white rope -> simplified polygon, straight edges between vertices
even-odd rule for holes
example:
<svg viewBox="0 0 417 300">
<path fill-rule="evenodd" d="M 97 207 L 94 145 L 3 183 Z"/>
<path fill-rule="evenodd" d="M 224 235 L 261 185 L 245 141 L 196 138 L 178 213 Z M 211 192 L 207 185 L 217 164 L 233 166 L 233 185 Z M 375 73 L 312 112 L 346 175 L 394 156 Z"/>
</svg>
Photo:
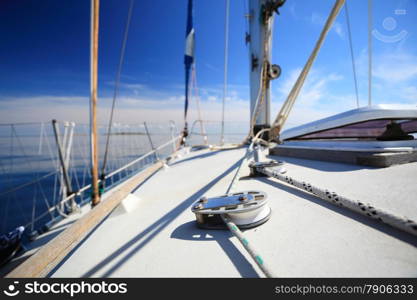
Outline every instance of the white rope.
<svg viewBox="0 0 417 300">
<path fill-rule="evenodd" d="M 344 207 L 352 211 L 387 224 L 393 227 L 412 234 L 412 235 L 417 236 L 417 223 L 407 218 L 400 217 L 376 208 L 369 204 L 365 204 L 359 201 L 349 199 L 334 192 L 316 187 L 306 182 L 297 180 L 289 176 L 283 175 L 276 171 L 266 168 L 259 168 L 258 171 L 266 175 L 274 178 L 296 187 L 314 195 L 321 199 L 340 207 Z"/>
<path fill-rule="evenodd" d="M 270 269 L 259 253 L 252 245 L 235 224 L 231 221 L 230 217 L 226 214 L 221 214 L 222 219 L 225 223 L 230 231 L 240 242 L 248 252 L 259 267 L 266 276 L 267 277 L 276 277 Z M 234 192 L 242 170 L 242 166 L 246 163 L 253 151 L 254 144 L 258 141 L 259 137 L 265 132 L 270 130 L 268 127 L 259 131 L 253 139 L 246 152 L 232 180 L 227 190 L 226 194 L 230 194 Z"/>
<path fill-rule="evenodd" d="M 234 192 L 235 190 L 236 185 L 240 177 L 241 169 L 242 171 L 242 166 L 246 163 L 253 151 L 254 144 L 260 141 L 259 136 L 260 136 L 265 132 L 269 131 L 270 129 L 269 128 L 265 128 L 265 129 L 260 130 L 253 139 L 246 152 L 236 172 L 234 177 L 227 190 L 226 194 L 230 194 Z"/>
<path fill-rule="evenodd" d="M 371 106 L 372 100 L 372 22 L 373 24 L 372 17 L 372 0 L 368 0 L 368 106 Z"/>
<path fill-rule="evenodd" d="M 274 122 L 271 132 L 271 136 L 278 136 L 282 128 L 285 123 L 299 93 L 311 68 L 324 41 L 324 40 L 328 33 L 337 16 L 345 1 L 346 0 L 337 0 L 329 16 L 311 55 L 310 56 L 292 89 L 283 105 Z"/>
<path fill-rule="evenodd" d="M 221 139 L 220 144 L 223 145 L 224 143 L 224 129 L 225 107 L 225 100 L 227 92 L 227 86 L 228 64 L 228 47 L 229 25 L 229 13 L 230 1 L 226 0 L 226 4 L 225 23 L 225 38 L 224 59 L 224 81 L 223 94 L 222 113 L 221 134 Z"/>
<path fill-rule="evenodd" d="M 256 250 L 235 224 L 231 221 L 228 215 L 222 214 L 221 216 L 223 221 L 224 221 L 228 228 L 233 234 L 241 243 L 255 261 L 260 268 L 266 276 L 266 277 L 271 278 L 276 277 L 270 270 L 268 266 L 265 263 L 265 262 L 262 257 Z"/>
<path fill-rule="evenodd" d="M 250 127 L 248 137 L 249 138 L 254 136 L 254 132 L 253 131 L 255 123 L 260 111 L 260 107 L 263 102 L 265 97 L 264 92 L 264 68 L 265 64 L 262 64 L 261 74 L 260 79 L 259 87 L 257 97 L 255 103 L 254 109 L 250 120 Z"/>
</svg>

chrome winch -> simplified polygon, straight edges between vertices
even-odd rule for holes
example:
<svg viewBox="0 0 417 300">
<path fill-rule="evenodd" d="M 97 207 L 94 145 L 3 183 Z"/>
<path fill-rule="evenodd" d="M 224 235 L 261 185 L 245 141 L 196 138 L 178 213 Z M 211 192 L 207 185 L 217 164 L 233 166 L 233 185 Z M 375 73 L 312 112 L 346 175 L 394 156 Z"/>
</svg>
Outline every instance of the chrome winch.
<svg viewBox="0 0 417 300">
<path fill-rule="evenodd" d="M 270 218 L 271 210 L 267 203 L 267 194 L 259 191 L 245 191 L 211 198 L 203 197 L 201 198 L 193 204 L 191 210 L 196 216 L 197 226 L 201 228 L 210 229 L 223 229 L 227 228 L 221 217 L 222 214 L 227 214 L 232 221 L 240 228 L 246 229 L 258 226 L 266 222 Z"/>
</svg>

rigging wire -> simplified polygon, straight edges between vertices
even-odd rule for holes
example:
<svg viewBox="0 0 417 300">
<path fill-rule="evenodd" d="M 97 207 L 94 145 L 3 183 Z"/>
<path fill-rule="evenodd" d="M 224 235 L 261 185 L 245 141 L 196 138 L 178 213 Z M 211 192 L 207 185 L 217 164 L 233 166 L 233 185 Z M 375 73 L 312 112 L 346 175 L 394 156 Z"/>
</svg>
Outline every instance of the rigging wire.
<svg viewBox="0 0 417 300">
<path fill-rule="evenodd" d="M 311 68 L 319 52 L 327 34 L 331 28 L 334 22 L 337 17 L 340 10 L 344 4 L 346 0 L 337 0 L 335 3 L 318 39 L 311 54 L 299 76 L 296 82 L 292 88 L 287 98 L 276 117 L 270 132 L 270 137 L 278 137 L 283 127 L 294 104 L 301 90 Z"/>
<path fill-rule="evenodd" d="M 15 136 L 17 143 L 18 149 L 22 154 L 23 158 L 27 165 L 28 166 L 29 166 L 32 173 L 35 174 L 37 181 L 35 182 L 39 188 L 40 191 L 43 197 L 43 199 L 48 209 L 49 209 L 50 205 L 45 195 L 45 193 L 43 187 L 40 182 L 39 177 L 40 179 L 40 174 L 39 169 L 36 173 L 34 167 L 29 159 L 29 156 L 24 149 L 23 143 L 17 133 L 15 126 L 11 125 L 11 137 Z M 19 204 L 20 206 L 20 202 L 18 200 Z M 25 218 L 27 217 L 25 214 Z"/>
<path fill-rule="evenodd" d="M 104 156 L 102 169 L 101 172 L 101 177 L 105 176 L 105 170 L 107 162 L 109 148 L 110 138 L 113 120 L 115 105 L 116 100 L 118 95 L 121 74 L 124 58 L 125 52 L 128 36 L 131 20 L 134 4 L 134 0 L 131 0 L 129 6 L 128 15 L 125 28 L 120 55 L 118 70 L 116 74 L 115 87 L 113 96 L 112 105 L 109 122 Z"/>
<path fill-rule="evenodd" d="M 372 22 L 373 24 L 372 15 L 372 0 L 368 0 L 368 106 L 371 106 L 372 100 Z"/>
<path fill-rule="evenodd" d="M 250 120 L 250 126 L 248 135 L 245 140 L 244 143 L 254 136 L 254 128 L 256 120 L 258 117 L 260 112 L 260 108 L 264 101 L 266 97 L 266 85 L 267 77 L 265 73 L 266 71 L 266 64 L 265 62 L 262 64 L 262 68 L 260 74 L 260 81 L 258 91 L 253 111 Z"/>
<path fill-rule="evenodd" d="M 348 5 L 346 0 L 344 7 L 346 19 L 347 28 L 349 41 L 350 50 L 352 65 L 354 81 L 355 91 L 356 99 L 356 103 L 358 109 L 359 107 L 359 102 L 358 87 L 356 69 L 354 56 L 353 47 L 351 31 L 350 20 L 348 9 Z"/>
<path fill-rule="evenodd" d="M 201 135 L 202 135 L 204 140 L 204 144 L 207 145 L 208 143 L 208 138 L 205 129 L 204 123 L 202 119 L 200 105 L 200 99 L 197 84 L 196 72 L 195 63 L 192 67 L 192 86 L 193 94 L 195 98 L 197 106 L 198 118 L 198 119 L 200 123 Z"/>
<path fill-rule="evenodd" d="M 221 133 L 221 139 L 220 144 L 223 145 L 224 143 L 224 126 L 225 104 L 225 100 L 227 92 L 227 86 L 228 64 L 228 46 L 229 24 L 229 16 L 230 0 L 226 0 L 225 24 L 225 38 L 224 59 L 224 84 L 223 91 L 222 112 Z"/>
<path fill-rule="evenodd" d="M 247 6 L 247 0 L 243 0 L 244 17 L 245 19 L 246 29 L 248 33 L 249 31 L 249 23 L 250 13 Z"/>
</svg>

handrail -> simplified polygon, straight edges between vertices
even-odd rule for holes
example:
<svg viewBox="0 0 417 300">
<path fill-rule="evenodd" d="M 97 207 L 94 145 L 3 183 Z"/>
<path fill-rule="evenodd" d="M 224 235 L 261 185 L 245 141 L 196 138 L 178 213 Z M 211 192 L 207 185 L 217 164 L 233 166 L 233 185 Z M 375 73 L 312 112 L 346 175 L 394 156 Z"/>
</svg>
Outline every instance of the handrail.
<svg viewBox="0 0 417 300">
<path fill-rule="evenodd" d="M 67 159 L 70 159 L 71 170 L 67 169 L 73 185 L 72 193 L 66 193 L 57 157 L 53 136 L 45 126 L 46 122 L 27 122 L 23 123 L 0 123 L 0 128 L 4 137 L 10 139 L 10 145 L 17 145 L 8 147 L 11 155 L 19 153 L 19 156 L 13 156 L 10 164 L 14 166 L 14 159 L 18 159 L 17 164 L 26 163 L 28 172 L 36 175 L 4 186 L 0 191 L 0 197 L 22 198 L 27 198 L 27 191 L 33 197 L 31 213 L 16 219 L 19 223 L 29 230 L 32 237 L 44 223 L 51 224 L 61 220 L 60 216 L 67 217 L 63 210 L 63 204 L 71 210 L 76 209 L 75 203 L 66 206 L 76 200 L 78 207 L 86 204 L 90 199 L 91 185 L 88 181 L 89 173 L 87 163 L 87 146 L 84 136 L 88 135 L 84 127 L 78 124 L 74 135 L 83 137 L 75 140 L 75 145 L 69 145 L 75 154 L 71 156 L 67 155 Z M 159 129 L 152 133 L 158 135 L 159 142 L 147 153 L 138 153 L 138 148 L 148 143 L 140 137 L 136 139 L 122 139 L 123 143 L 127 144 L 126 150 L 113 152 L 112 165 L 107 167 L 108 173 L 100 182 L 106 181 L 107 191 L 130 178 L 159 159 L 158 154 L 169 155 L 176 151 L 176 144 L 179 138 L 177 132 L 174 130 L 176 126 L 174 121 L 170 121 L 171 135 L 165 127 L 158 126 Z M 33 136 L 37 138 L 34 144 L 37 148 L 26 150 L 26 146 L 33 144 L 31 139 L 29 144 L 20 138 Z M 143 124 L 129 124 L 126 130 L 130 132 L 133 125 L 137 127 L 135 131 L 140 131 Z M 12 222 L 2 226 L 2 230 L 6 231 L 12 226 L 17 225 Z M 5 169 L 5 175 L 13 177 L 11 170 Z M 68 122 L 61 121 L 58 123 L 66 128 Z M 41 201 L 45 202 L 46 206 L 42 206 Z M 18 139 L 15 144 L 12 139 Z M 4 169 L 1 161 L 0 167 Z M 2 149 L 8 145 L 2 145 Z"/>
<path fill-rule="evenodd" d="M 47 276 L 49 272 L 63 260 L 83 239 L 89 232 L 99 225 L 104 218 L 111 213 L 112 210 L 119 205 L 122 200 L 126 198 L 133 189 L 160 169 L 163 165 L 163 161 L 159 161 L 144 170 L 136 176 L 128 180 L 113 193 L 110 198 L 105 201 L 100 202 L 85 215 L 79 219 L 38 251 L 6 276 L 6 278 L 31 278 Z"/>
<path fill-rule="evenodd" d="M 180 136 L 174 138 L 163 144 L 134 160 L 114 171 L 105 176 L 105 180 L 106 179 L 110 178 L 142 160 L 158 151 L 172 143 L 176 143 Z M 36 222 L 41 219 L 46 215 L 51 213 L 57 209 L 58 205 L 61 205 L 71 200 L 77 196 L 79 196 L 84 192 L 90 188 L 91 188 L 91 184 L 88 184 L 77 191 L 68 196 L 55 205 L 50 207 L 44 212 L 26 224 L 25 223 L 25 227 L 35 223 Z M 55 171 L 40 178 L 42 179 L 52 174 L 58 172 Z M 98 182 L 100 183 L 101 181 L 99 178 Z"/>
<path fill-rule="evenodd" d="M 175 143 L 180 137 L 180 136 L 175 137 L 177 138 L 172 139 L 164 144 L 152 150 L 138 158 L 127 164 L 116 170 L 112 172 L 106 176 L 104 177 L 107 179 L 124 170 L 138 162 L 146 157 L 151 155 L 158 151 L 159 150 L 165 147 L 171 143 Z"/>
<path fill-rule="evenodd" d="M 159 150 L 165 147 L 171 143 L 175 143 L 180 137 L 180 136 L 175 137 L 177 138 L 172 139 L 164 144 L 152 150 L 138 158 L 118 169 L 105 176 L 105 179 L 111 178 L 113 176 L 119 173 L 129 167 L 135 164 L 154 153 Z M 70 200 L 76 196 L 78 196 L 83 192 L 91 187 L 91 184 L 88 184 L 76 192 L 70 195 L 62 200 L 61 203 L 64 203 Z M 101 181 L 99 178 L 98 182 L 100 183 Z"/>
</svg>

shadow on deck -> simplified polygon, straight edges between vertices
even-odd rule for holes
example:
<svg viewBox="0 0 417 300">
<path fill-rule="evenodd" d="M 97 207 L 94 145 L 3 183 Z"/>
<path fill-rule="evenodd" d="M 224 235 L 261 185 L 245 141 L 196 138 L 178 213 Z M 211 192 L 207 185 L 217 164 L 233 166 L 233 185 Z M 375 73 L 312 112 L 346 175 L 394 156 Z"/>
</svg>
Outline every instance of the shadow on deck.
<svg viewBox="0 0 417 300">
<path fill-rule="evenodd" d="M 255 278 L 259 277 L 258 273 L 243 255 L 241 252 L 229 239 L 232 236 L 228 230 L 206 230 L 198 228 L 197 227 L 194 221 L 191 221 L 181 225 L 174 230 L 171 236 L 173 238 L 190 241 L 197 242 L 201 242 L 216 241 L 226 254 L 229 258 L 242 277 L 247 278 Z"/>
<path fill-rule="evenodd" d="M 240 159 L 221 174 L 216 177 L 199 190 L 179 204 L 174 208 L 137 235 L 128 241 L 89 270 L 80 277 L 91 277 L 95 275 L 109 264 L 116 260 L 118 260 L 111 268 L 99 276 L 102 277 L 110 277 L 116 271 L 125 265 L 131 257 L 145 246 L 184 211 L 190 208 L 191 204 L 197 199 L 201 197 L 213 186 L 219 181 L 238 167 L 242 159 Z M 234 245 L 226 239 L 226 234 L 223 238 L 219 238 L 219 242 L 229 256 L 234 255 L 237 250 L 233 250 Z M 83 241 L 78 244 L 71 252 L 49 275 L 51 275 L 65 263 L 65 261 L 88 239 L 88 235 Z M 246 270 L 240 269 L 239 271 L 249 276 L 253 276 L 253 273 L 245 266 Z M 231 261 L 235 264 L 241 264 L 242 257 L 235 258 Z M 226 243 L 230 243 L 230 245 L 226 245 Z"/>
</svg>

